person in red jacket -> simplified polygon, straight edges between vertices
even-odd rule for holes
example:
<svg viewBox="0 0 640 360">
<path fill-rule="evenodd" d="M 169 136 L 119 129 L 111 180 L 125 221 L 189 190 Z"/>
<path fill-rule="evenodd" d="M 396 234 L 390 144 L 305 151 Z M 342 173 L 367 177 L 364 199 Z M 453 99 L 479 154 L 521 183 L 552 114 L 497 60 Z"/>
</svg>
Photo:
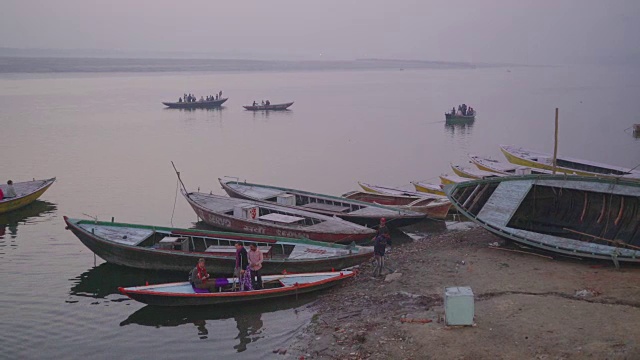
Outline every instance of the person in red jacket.
<svg viewBox="0 0 640 360">
<path fill-rule="evenodd" d="M 0 189 L 0 201 L 3 200 L 4 196 L 4 194 L 1 188 Z"/>
<path fill-rule="evenodd" d="M 203 257 L 198 260 L 197 266 L 191 271 L 190 276 L 190 281 L 196 288 L 203 289 L 207 289 L 213 292 L 216 288 L 216 283 L 215 279 L 210 280 L 210 276 L 207 271 L 205 265 L 205 261 Z"/>
</svg>

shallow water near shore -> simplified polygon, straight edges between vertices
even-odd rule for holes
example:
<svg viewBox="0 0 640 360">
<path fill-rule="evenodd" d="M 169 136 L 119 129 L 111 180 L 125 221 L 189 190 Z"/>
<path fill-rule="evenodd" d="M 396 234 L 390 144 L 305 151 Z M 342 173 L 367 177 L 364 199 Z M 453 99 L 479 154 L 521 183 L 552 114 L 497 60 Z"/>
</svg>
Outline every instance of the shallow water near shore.
<svg viewBox="0 0 640 360">
<path fill-rule="evenodd" d="M 357 181 L 408 188 L 412 179 L 438 183 L 437 175 L 450 171 L 448 163 L 467 164 L 467 152 L 502 159 L 497 144 L 515 144 L 545 152 L 552 152 L 554 107 L 560 107 L 560 154 L 630 167 L 640 164 L 640 143 L 628 130 L 637 119 L 635 103 L 640 92 L 640 73 L 637 69 L 560 67 L 520 68 L 441 69 L 387 69 L 276 71 L 167 72 L 0 74 L 0 179 L 24 180 L 57 176 L 58 180 L 33 206 L 0 217 L 0 285 L 5 289 L 0 296 L 0 344 L 7 358 L 143 357 L 155 354 L 167 357 L 206 356 L 264 359 L 275 348 L 286 347 L 314 313 L 308 308 L 317 295 L 241 307 L 161 310 L 134 302 L 117 293 L 117 287 L 183 279 L 187 274 L 161 273 L 121 268 L 96 259 L 64 226 L 62 216 L 78 217 L 95 216 L 102 220 L 183 227 L 191 227 L 197 218 L 179 194 L 170 160 L 175 162 L 188 189 L 223 193 L 216 178 L 230 175 L 251 181 L 338 195 L 357 188 Z M 164 109 L 160 101 L 174 101 L 185 92 L 206 95 L 220 90 L 230 99 L 221 109 L 189 111 Z M 445 126 L 443 113 L 463 101 L 478 110 L 477 120 L 471 125 Z M 268 98 L 273 103 L 296 101 L 289 112 L 245 112 L 241 106 Z M 427 234 L 447 231 L 445 223 L 425 223 L 407 231 L 411 236 L 397 235 L 399 244 Z"/>
</svg>

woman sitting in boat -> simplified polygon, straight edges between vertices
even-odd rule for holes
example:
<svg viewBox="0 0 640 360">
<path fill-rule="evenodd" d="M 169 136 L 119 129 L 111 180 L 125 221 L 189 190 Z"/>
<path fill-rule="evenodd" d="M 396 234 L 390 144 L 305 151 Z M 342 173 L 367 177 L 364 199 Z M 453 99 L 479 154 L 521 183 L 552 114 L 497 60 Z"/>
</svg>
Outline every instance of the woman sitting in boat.
<svg viewBox="0 0 640 360">
<path fill-rule="evenodd" d="M 195 288 L 202 289 L 206 289 L 212 292 L 216 290 L 216 284 L 215 280 L 210 281 L 210 276 L 207 272 L 204 258 L 199 258 L 197 265 L 190 273 L 190 281 Z"/>
</svg>

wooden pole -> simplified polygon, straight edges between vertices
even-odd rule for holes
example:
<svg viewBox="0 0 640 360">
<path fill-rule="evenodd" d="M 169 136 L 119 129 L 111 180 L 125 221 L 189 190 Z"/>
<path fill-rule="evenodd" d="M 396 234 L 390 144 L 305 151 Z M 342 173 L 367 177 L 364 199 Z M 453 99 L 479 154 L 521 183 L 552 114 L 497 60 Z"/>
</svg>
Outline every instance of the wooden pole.
<svg viewBox="0 0 640 360">
<path fill-rule="evenodd" d="M 555 110 L 555 132 L 554 143 L 553 164 L 553 172 L 554 176 L 556 173 L 557 163 L 557 159 L 558 139 L 558 124 L 559 110 L 557 107 Z"/>
</svg>

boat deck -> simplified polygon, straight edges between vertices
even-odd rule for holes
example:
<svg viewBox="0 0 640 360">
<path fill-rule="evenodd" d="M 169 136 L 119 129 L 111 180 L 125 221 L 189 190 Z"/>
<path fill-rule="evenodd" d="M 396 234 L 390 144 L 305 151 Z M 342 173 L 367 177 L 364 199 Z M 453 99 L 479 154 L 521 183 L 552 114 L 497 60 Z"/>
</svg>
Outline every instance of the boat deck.
<svg viewBox="0 0 640 360">
<path fill-rule="evenodd" d="M 89 223 L 81 223 L 77 225 L 86 231 L 106 240 L 125 245 L 136 246 L 154 234 L 154 231 L 149 229 L 134 228 L 130 227 L 115 227 L 103 225 L 97 225 Z"/>
<path fill-rule="evenodd" d="M 40 180 L 21 182 L 14 182 L 13 186 L 16 193 L 16 197 L 1 199 L 0 203 L 3 202 L 13 200 L 35 192 L 39 189 L 51 182 L 52 179 L 47 179 L 45 180 Z M 2 189 L 3 193 L 6 194 L 7 186 L 6 184 L 0 184 L 0 189 Z"/>
</svg>

